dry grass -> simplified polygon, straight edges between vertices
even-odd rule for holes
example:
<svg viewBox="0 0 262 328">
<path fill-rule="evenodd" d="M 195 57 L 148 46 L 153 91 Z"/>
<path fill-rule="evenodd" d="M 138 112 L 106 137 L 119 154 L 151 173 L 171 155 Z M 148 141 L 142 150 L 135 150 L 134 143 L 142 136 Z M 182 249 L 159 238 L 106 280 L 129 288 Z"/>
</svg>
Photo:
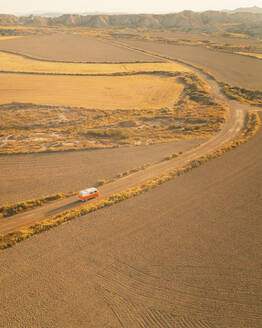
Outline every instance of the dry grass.
<svg viewBox="0 0 262 328">
<path fill-rule="evenodd" d="M 81 99 L 93 99 L 93 105 L 105 104 L 106 108 L 98 109 L 88 109 L 81 107 L 39 105 L 15 103 L 0 106 L 0 126 L 1 130 L 0 141 L 0 153 L 19 153 L 72 150 L 80 149 L 117 147 L 123 145 L 139 145 L 174 141 L 183 138 L 201 137 L 205 138 L 209 137 L 218 131 L 226 116 L 226 111 L 224 107 L 213 102 L 206 90 L 205 84 L 195 75 L 188 73 L 162 73 L 165 75 L 145 75 L 113 77 L 99 77 L 101 84 L 97 83 L 97 87 L 105 86 L 106 81 L 114 81 L 106 86 L 111 89 L 96 90 L 97 97 L 95 98 L 95 92 L 88 94 L 83 93 Z M 68 104 L 72 97 L 72 90 L 70 95 L 61 91 L 60 97 Z M 22 88 L 26 83 L 21 79 L 21 97 L 25 95 Z M 33 98 L 28 87 L 28 100 Z M 53 94 L 48 96 L 58 97 L 57 89 Z M 83 84 L 76 90 L 77 94 L 82 90 Z M 119 90 L 112 87 L 118 82 Z M 179 98 L 178 90 L 184 88 Z M 113 109 L 108 109 L 111 100 Z M 156 84 L 155 89 L 151 87 L 152 83 Z M 127 109 L 115 109 L 123 106 Z M 91 77 L 97 82 L 98 77 Z M 127 81 L 126 85 L 121 81 Z M 144 100 L 142 93 L 144 89 Z M 64 81 L 64 76 L 60 78 Z M 126 104 L 126 99 L 130 100 Z M 158 104 L 159 108 L 154 108 Z M 44 77 L 40 76 L 40 80 Z M 112 100 L 115 91 L 116 93 Z"/>
<path fill-rule="evenodd" d="M 228 98 L 236 100 L 246 104 L 249 104 L 257 106 L 262 106 L 262 91 L 258 90 L 252 90 L 236 86 L 232 86 L 231 84 L 220 81 L 217 77 L 205 69 L 197 65 L 193 64 L 181 59 L 176 58 L 155 53 L 155 52 L 127 46 L 128 48 L 132 49 L 136 49 L 146 54 L 156 55 L 167 60 L 172 60 L 196 69 L 202 72 L 210 78 L 216 81 L 221 87 L 224 93 Z"/>
<path fill-rule="evenodd" d="M 22 26 L 14 25 L 16 26 L 6 25 L 0 25 L 0 29 L 18 30 L 31 30 L 35 31 L 39 29 L 39 27 L 29 26 Z"/>
<path fill-rule="evenodd" d="M 62 193 L 56 193 L 58 194 L 44 196 L 38 199 L 21 202 L 14 204 L 1 206 L 0 209 L 0 219 L 3 218 L 12 216 L 16 214 L 24 212 L 40 206 L 42 206 L 48 203 L 63 199 L 74 195 L 77 193 L 70 193 L 66 194 Z"/>
<path fill-rule="evenodd" d="M 4 36 L 0 35 L 0 41 L 6 41 L 4 40 L 15 39 L 23 37 L 21 36 L 14 36 L 16 35 L 12 36 Z"/>
<path fill-rule="evenodd" d="M 87 74 L 94 75 L 100 74 L 107 75 L 105 74 L 125 73 L 161 71 L 172 72 L 189 72 L 190 70 L 182 65 L 168 62 L 164 63 L 154 62 L 156 63 L 128 63 L 124 64 L 106 63 L 74 63 L 39 60 L 30 58 L 23 56 L 0 51 L 0 71 L 9 72 L 21 72 L 28 73 L 30 72 L 42 74 L 65 74 L 76 75 L 78 74 L 83 75 Z"/>
<path fill-rule="evenodd" d="M 178 99 L 183 89 L 183 85 L 179 83 L 173 78 L 164 78 L 160 76 L 154 75 L 114 76 L 51 76 L 4 74 L 0 74 L 0 91 L 1 103 L 5 103 L 18 102 L 23 103 L 48 104 L 66 106 L 74 106 L 101 109 L 144 109 L 148 108 L 155 109 L 163 107 L 171 108 Z"/>
<path fill-rule="evenodd" d="M 125 200 L 139 195 L 155 188 L 162 184 L 188 172 L 189 172 L 193 169 L 198 167 L 210 160 L 220 156 L 224 153 L 233 149 L 245 142 L 257 133 L 260 127 L 261 123 L 259 116 L 257 112 L 249 112 L 246 126 L 241 135 L 222 147 L 222 148 L 212 153 L 192 161 L 188 164 L 185 167 L 173 170 L 168 173 L 137 186 L 120 193 L 112 195 L 106 199 L 98 201 L 94 203 L 85 205 L 79 208 L 71 209 L 57 215 L 52 216 L 41 222 L 27 228 L 22 229 L 19 231 L 0 236 L 0 249 L 4 249 L 9 247 L 36 234 L 50 229 L 63 223 L 88 214 L 89 213 L 93 212 L 105 207 L 110 206 Z"/>
<path fill-rule="evenodd" d="M 41 198 L 37 199 L 20 202 L 14 204 L 4 205 L 0 207 L 0 219 L 3 218 L 12 216 L 21 213 L 25 212 L 44 205 L 48 203 L 58 201 L 75 195 L 79 192 L 73 192 L 69 193 L 59 193 L 52 195 L 42 196 Z M 109 180 L 101 179 L 97 181 L 96 185 L 99 186 L 113 182 L 123 177 L 128 176 L 139 171 L 144 170 L 153 164 L 148 163 L 143 165 L 121 173 Z"/>
<path fill-rule="evenodd" d="M 88 109 L 79 107 L 39 105 L 15 103 L 0 106 L 0 126 L 1 130 L 0 141 L 0 153 L 20 153 L 98 148 L 104 148 L 122 145 L 136 145 L 157 143 L 173 141 L 183 138 L 200 137 L 207 138 L 218 131 L 226 116 L 226 111 L 224 107 L 213 102 L 206 90 L 205 84 L 195 75 L 188 73 L 167 74 L 163 77 L 156 75 L 144 75 L 120 77 L 105 77 L 115 82 L 127 79 L 137 85 L 140 78 L 142 87 L 136 89 L 140 94 L 140 98 L 134 94 L 132 99 L 126 105 L 126 98 L 130 97 L 130 84 L 126 86 L 126 97 L 119 98 L 120 91 L 114 90 L 118 93 L 113 108 L 120 106 L 120 100 L 124 106 L 130 106 L 130 109 Z M 148 88 L 155 78 L 159 83 L 163 83 L 163 96 L 159 89 L 159 85 L 156 86 L 156 94 L 152 95 L 152 89 Z M 143 87 L 148 97 L 146 105 L 149 109 L 141 108 L 142 104 L 141 91 Z M 174 93 L 178 91 L 177 86 L 184 89 L 177 104 L 173 103 L 179 99 L 174 97 Z M 108 102 L 112 101 L 112 93 L 105 89 L 107 96 Z M 165 83 L 170 83 L 174 86 L 173 91 L 168 91 Z M 93 99 L 94 103 L 98 104 L 102 93 L 97 93 L 97 99 Z M 155 108 L 150 104 L 159 102 L 159 108 Z M 168 98 L 168 92 L 170 97 L 170 104 L 164 103 Z M 73 94 L 65 95 L 64 99 L 71 98 Z M 145 76 L 150 83 L 145 85 Z M 100 77 L 101 84 L 106 82 Z M 89 97 L 95 97 L 93 92 Z M 131 102 L 137 100 L 137 105 Z M 25 85 L 21 79 L 21 86 Z M 118 83 L 123 91 L 123 86 Z M 28 90 L 28 96 L 32 97 Z M 100 101 L 105 102 L 105 98 Z"/>
<path fill-rule="evenodd" d="M 246 52 L 235 52 L 238 54 L 248 56 L 254 57 L 260 59 L 262 59 L 262 54 L 260 53 Z"/>
</svg>

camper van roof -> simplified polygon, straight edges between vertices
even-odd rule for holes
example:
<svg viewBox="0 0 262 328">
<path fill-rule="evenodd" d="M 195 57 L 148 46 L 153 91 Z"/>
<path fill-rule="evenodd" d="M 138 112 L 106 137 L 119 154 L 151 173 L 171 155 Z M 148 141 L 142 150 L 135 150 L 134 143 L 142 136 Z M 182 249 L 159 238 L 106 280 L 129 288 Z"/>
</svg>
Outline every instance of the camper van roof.
<svg viewBox="0 0 262 328">
<path fill-rule="evenodd" d="M 97 191 L 97 189 L 93 187 L 80 191 L 83 192 L 87 193 L 90 192 Z"/>
</svg>

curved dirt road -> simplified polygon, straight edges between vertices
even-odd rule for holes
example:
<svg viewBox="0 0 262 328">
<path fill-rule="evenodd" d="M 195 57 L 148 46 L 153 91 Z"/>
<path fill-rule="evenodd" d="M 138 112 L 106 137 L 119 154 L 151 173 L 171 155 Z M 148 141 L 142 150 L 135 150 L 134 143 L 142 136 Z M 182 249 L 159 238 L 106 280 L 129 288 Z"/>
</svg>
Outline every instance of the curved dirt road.
<svg viewBox="0 0 262 328">
<path fill-rule="evenodd" d="M 214 97 L 217 102 L 223 102 L 228 104 L 230 108 L 229 115 L 221 131 L 215 136 L 197 148 L 187 151 L 177 159 L 160 163 L 152 166 L 145 170 L 136 173 L 103 186 L 99 188 L 100 192 L 100 199 L 105 198 L 114 193 L 120 192 L 142 183 L 147 180 L 158 176 L 173 169 L 181 167 L 188 163 L 188 162 L 218 149 L 224 144 L 231 140 L 239 134 L 244 125 L 246 112 L 250 107 L 228 99 L 222 94 L 217 83 L 206 76 L 197 70 L 189 67 L 207 81 L 210 87 L 210 94 Z M 0 234 L 5 234 L 16 231 L 24 227 L 29 226 L 49 216 L 63 211 L 69 208 L 80 206 L 78 198 L 74 196 L 36 209 L 7 218 L 1 219 L 0 224 Z"/>
<path fill-rule="evenodd" d="M 262 206 L 262 151 L 262 129 L 257 135 L 244 144 L 205 165 L 140 196 L 87 215 L 32 238 L 2 252 L 0 256 L 0 328 L 73 328 L 239 328 L 261 328 L 262 324 L 262 239 Z"/>
</svg>

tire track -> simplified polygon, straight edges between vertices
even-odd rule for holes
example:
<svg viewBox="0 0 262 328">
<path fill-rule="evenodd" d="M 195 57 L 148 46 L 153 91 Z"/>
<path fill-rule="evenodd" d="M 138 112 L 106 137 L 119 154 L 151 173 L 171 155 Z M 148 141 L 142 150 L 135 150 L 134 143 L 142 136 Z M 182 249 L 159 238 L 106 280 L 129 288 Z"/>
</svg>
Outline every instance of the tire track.
<svg viewBox="0 0 262 328">
<path fill-rule="evenodd" d="M 106 289 L 101 289 L 104 293 L 104 297 L 105 301 L 111 309 L 121 326 L 121 327 L 132 328 L 192 328 L 214 328 L 214 325 L 211 325 L 207 320 L 203 319 L 193 318 L 195 317 L 184 316 L 158 308 L 148 307 L 141 303 L 134 303 L 130 298 L 126 298 L 110 292 Z"/>
<path fill-rule="evenodd" d="M 190 328 L 213 327 L 207 320 L 202 318 L 208 318 L 210 312 L 210 308 L 216 309 L 216 317 L 221 318 L 228 308 L 232 308 L 232 313 L 237 313 L 237 310 L 245 313 L 245 317 L 250 320 L 258 321 L 262 321 L 262 315 L 259 311 L 262 303 L 262 294 L 259 300 L 257 295 L 248 294 L 241 286 L 232 293 L 232 290 L 221 287 L 219 290 L 207 285 L 208 286 L 190 285 L 181 279 L 181 273 L 177 272 L 172 280 L 167 280 L 150 274 L 144 273 L 139 270 L 124 263 L 116 261 L 101 272 L 97 273 L 98 283 L 101 288 L 107 295 L 107 301 L 117 314 L 121 322 L 125 317 L 132 318 L 131 322 L 137 319 L 137 324 L 133 327 L 173 327 Z M 205 281 L 206 271 L 213 271 L 209 268 L 197 268 L 197 271 L 194 270 L 189 274 L 195 277 L 196 272 L 198 276 L 196 277 Z M 124 327 L 132 327 L 129 322 L 125 322 Z M 230 277 L 230 272 L 225 274 L 226 278 Z M 216 272 L 214 271 L 212 277 L 216 277 Z M 187 316 L 189 312 L 193 318 Z"/>
</svg>

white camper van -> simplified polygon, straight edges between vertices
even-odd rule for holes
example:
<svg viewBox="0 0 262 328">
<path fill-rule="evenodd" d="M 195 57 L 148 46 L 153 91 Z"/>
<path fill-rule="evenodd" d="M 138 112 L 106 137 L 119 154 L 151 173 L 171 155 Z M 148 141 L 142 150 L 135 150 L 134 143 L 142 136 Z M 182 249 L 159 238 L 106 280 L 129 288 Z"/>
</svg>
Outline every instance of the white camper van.
<svg viewBox="0 0 262 328">
<path fill-rule="evenodd" d="M 89 188 L 85 190 L 80 191 L 78 197 L 83 201 L 87 201 L 87 200 L 95 198 L 99 196 L 99 193 L 97 189 L 93 187 L 91 188 Z"/>
</svg>

